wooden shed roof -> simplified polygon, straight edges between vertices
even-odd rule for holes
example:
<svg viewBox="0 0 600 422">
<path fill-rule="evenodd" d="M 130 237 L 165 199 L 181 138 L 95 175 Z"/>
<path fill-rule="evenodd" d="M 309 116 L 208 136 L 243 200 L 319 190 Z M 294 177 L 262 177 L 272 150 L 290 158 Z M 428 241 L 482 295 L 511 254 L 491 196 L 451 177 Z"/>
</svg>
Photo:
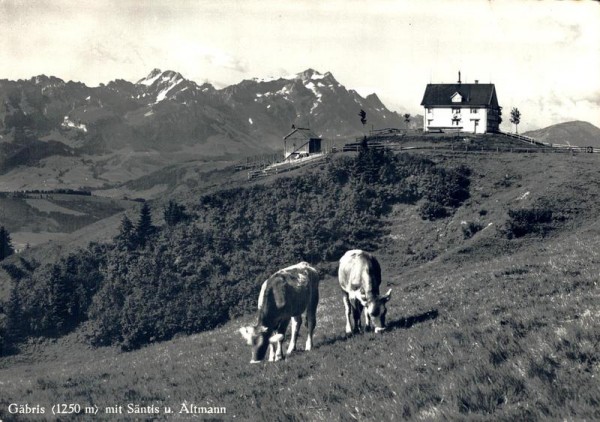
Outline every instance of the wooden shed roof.
<svg viewBox="0 0 600 422">
<path fill-rule="evenodd" d="M 288 138 L 297 133 L 299 134 L 303 137 L 308 140 L 311 139 L 320 139 L 322 138 L 314 134 L 310 129 L 306 128 L 295 128 L 294 130 L 284 137 L 284 140 L 288 139 Z"/>
</svg>

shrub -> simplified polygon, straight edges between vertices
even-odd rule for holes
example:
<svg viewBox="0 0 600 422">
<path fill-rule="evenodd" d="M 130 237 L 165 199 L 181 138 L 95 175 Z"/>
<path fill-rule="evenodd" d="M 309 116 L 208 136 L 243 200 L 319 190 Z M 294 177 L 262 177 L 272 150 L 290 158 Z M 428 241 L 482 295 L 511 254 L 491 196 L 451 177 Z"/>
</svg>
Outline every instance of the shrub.
<svg viewBox="0 0 600 422">
<path fill-rule="evenodd" d="M 431 221 L 442 218 L 443 218 L 449 215 L 445 207 L 440 204 L 436 202 L 427 201 L 423 203 L 419 209 L 419 214 L 422 219 Z"/>
<path fill-rule="evenodd" d="M 469 239 L 475 235 L 475 234 L 483 229 L 483 225 L 481 223 L 477 222 L 468 222 L 468 223 L 462 226 L 463 238 L 465 239 Z"/>
<path fill-rule="evenodd" d="M 552 228 L 551 226 L 553 214 L 552 210 L 545 208 L 530 208 L 532 209 L 508 210 L 509 219 L 506 224 L 505 231 L 508 238 L 518 238 L 530 234 L 534 234 L 544 236 Z"/>
</svg>

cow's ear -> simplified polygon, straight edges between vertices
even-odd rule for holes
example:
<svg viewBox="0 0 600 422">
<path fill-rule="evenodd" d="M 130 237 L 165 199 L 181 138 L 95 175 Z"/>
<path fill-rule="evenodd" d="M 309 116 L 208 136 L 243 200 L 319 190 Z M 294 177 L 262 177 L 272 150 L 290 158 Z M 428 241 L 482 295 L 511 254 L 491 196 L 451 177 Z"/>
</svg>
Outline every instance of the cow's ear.
<svg viewBox="0 0 600 422">
<path fill-rule="evenodd" d="M 386 294 L 381 297 L 382 302 L 385 303 L 390 300 L 391 296 L 391 289 L 389 289 Z"/>
<path fill-rule="evenodd" d="M 269 342 L 275 344 L 273 343 L 277 343 L 283 340 L 284 335 L 280 333 L 277 333 L 270 337 Z"/>
<path fill-rule="evenodd" d="M 239 330 L 240 333 L 245 340 L 250 346 L 252 343 L 253 327 L 241 327 Z"/>
</svg>

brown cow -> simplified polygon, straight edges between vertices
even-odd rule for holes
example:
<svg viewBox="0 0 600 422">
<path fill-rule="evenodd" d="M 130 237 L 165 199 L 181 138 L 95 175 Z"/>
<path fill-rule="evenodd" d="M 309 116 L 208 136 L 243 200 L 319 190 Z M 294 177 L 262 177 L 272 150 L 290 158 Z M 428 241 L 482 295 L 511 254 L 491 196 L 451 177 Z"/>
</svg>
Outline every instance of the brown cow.
<svg viewBox="0 0 600 422">
<path fill-rule="evenodd" d="M 318 292 L 319 278 L 318 272 L 306 262 L 302 262 L 278 271 L 266 280 L 262 285 L 258 301 L 258 317 L 256 326 L 242 327 L 239 331 L 246 340 L 248 345 L 252 346 L 252 363 L 261 362 L 265 357 L 267 348 L 270 347 L 270 361 L 282 359 L 282 343 L 290 320 L 292 321 L 291 338 L 286 354 L 290 354 L 295 350 L 297 337 L 302 321 L 302 315 L 305 315 L 308 331 L 305 350 L 311 350 L 313 333 L 316 323 L 316 312 L 319 296 Z M 273 344 L 277 344 L 277 351 L 273 352 Z"/>
<path fill-rule="evenodd" d="M 365 329 L 370 331 L 372 321 L 375 326 L 375 333 L 385 331 L 386 303 L 390 300 L 391 289 L 384 295 L 380 295 L 379 290 L 381 282 L 381 268 L 376 258 L 370 253 L 360 250 L 349 250 L 340 260 L 338 275 L 340 285 L 343 291 L 343 298 L 346 316 L 346 325 L 345 330 L 347 334 L 360 331 L 360 324 L 361 314 L 364 308 L 365 322 Z M 353 327 L 351 323 L 351 315 L 354 323 Z"/>
</svg>

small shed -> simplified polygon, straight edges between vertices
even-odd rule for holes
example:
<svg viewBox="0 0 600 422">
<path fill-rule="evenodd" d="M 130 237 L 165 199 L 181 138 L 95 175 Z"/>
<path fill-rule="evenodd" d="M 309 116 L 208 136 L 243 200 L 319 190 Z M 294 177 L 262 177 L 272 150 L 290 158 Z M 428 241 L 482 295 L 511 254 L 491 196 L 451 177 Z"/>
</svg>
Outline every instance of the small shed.
<svg viewBox="0 0 600 422">
<path fill-rule="evenodd" d="M 284 142 L 284 159 L 297 158 L 321 152 L 321 144 L 322 138 L 318 137 L 308 128 L 294 128 L 290 133 L 283 138 Z"/>
</svg>

